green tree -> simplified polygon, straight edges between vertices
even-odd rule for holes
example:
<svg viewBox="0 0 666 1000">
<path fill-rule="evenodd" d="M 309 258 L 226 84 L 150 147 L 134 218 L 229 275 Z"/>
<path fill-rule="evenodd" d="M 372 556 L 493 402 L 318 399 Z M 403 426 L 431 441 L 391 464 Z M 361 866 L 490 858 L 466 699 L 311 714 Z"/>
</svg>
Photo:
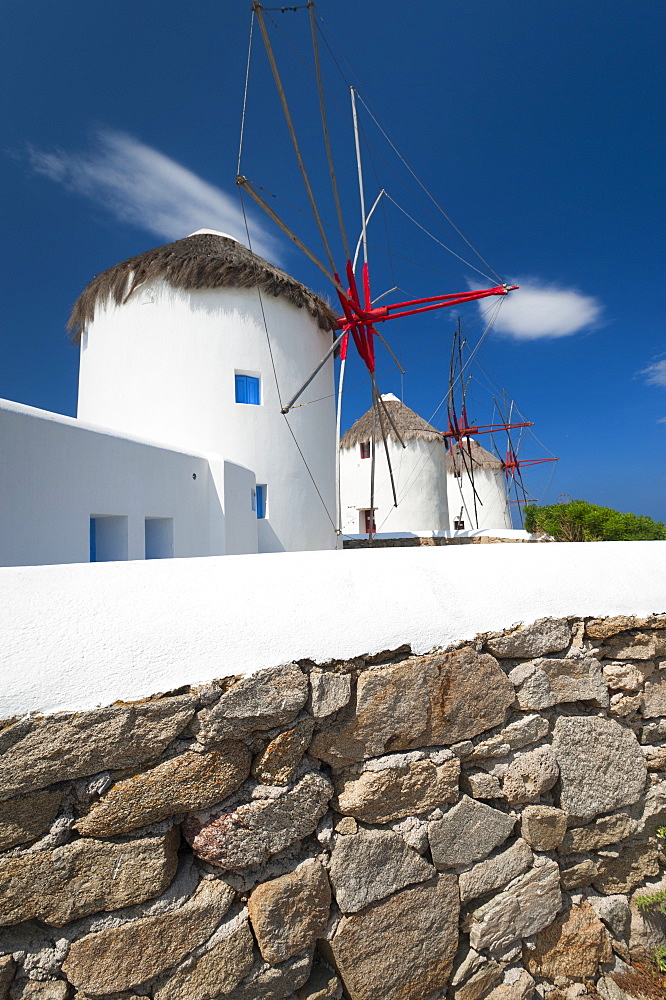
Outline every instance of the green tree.
<svg viewBox="0 0 666 1000">
<path fill-rule="evenodd" d="M 591 504 L 582 500 L 573 500 L 567 499 L 550 506 L 530 506 L 525 508 L 524 525 L 526 530 L 533 533 L 544 533 L 552 536 L 559 541 L 609 541 L 666 540 L 666 525 L 662 522 L 657 522 L 646 516 L 619 512 L 612 509 Z"/>
</svg>

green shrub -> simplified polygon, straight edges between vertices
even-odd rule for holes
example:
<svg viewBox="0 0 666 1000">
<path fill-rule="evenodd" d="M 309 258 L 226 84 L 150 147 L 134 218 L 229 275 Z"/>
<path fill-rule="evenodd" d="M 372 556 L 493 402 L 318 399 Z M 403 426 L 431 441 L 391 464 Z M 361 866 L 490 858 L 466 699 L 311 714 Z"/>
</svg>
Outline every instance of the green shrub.
<svg viewBox="0 0 666 1000">
<path fill-rule="evenodd" d="M 666 540 L 666 525 L 662 522 L 657 522 L 646 516 L 619 512 L 612 509 L 591 504 L 582 500 L 566 500 L 550 506 L 529 506 L 524 509 L 524 528 L 531 533 L 544 533 L 552 536 L 559 541 L 609 541 Z"/>
</svg>

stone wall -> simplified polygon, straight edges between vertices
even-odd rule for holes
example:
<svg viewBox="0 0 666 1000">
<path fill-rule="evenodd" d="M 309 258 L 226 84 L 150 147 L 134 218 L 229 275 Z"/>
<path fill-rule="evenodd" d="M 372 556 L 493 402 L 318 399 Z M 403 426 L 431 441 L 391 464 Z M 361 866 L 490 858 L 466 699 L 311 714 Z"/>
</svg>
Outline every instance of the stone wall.
<svg viewBox="0 0 666 1000">
<path fill-rule="evenodd" d="M 418 657 L 405 648 L 366 658 L 320 665 L 304 662 L 84 713 L 6 720 L 0 731 L 0 1000 L 127 1000 L 138 995 L 163 1000 L 335 1000 L 423 1000 L 440 996 L 464 1000 L 567 1000 L 595 990 L 607 1000 L 663 996 L 663 988 L 647 969 L 652 948 L 666 940 L 657 919 L 643 916 L 632 902 L 637 892 L 660 886 L 665 858 L 657 829 L 666 825 L 666 615 L 643 619 L 551 619 Z"/>
</svg>

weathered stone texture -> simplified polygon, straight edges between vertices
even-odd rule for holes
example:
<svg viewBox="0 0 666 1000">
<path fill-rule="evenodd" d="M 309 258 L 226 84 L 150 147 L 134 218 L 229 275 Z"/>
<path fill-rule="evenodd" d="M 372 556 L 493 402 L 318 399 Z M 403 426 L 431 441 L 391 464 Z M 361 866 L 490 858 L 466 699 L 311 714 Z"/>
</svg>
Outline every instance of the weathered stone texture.
<svg viewBox="0 0 666 1000">
<path fill-rule="evenodd" d="M 443 804 L 457 801 L 460 763 L 456 757 L 439 765 L 432 760 L 417 760 L 401 759 L 399 755 L 393 755 L 383 759 L 387 765 L 381 769 L 366 770 L 358 775 L 348 776 L 343 773 L 334 779 L 339 811 L 368 823 L 382 823 L 427 811 Z"/>
<path fill-rule="evenodd" d="M 123 925 L 87 935 L 73 943 L 62 967 L 68 979 L 78 989 L 94 994 L 113 993 L 138 985 L 175 966 L 188 954 L 209 938 L 224 916 L 234 897 L 234 891 L 221 881 L 204 881 L 191 899 L 176 911 L 135 920 Z"/>
<path fill-rule="evenodd" d="M 646 765 L 634 733 L 613 720 L 599 717 L 560 717 L 555 725 L 553 747 L 560 769 L 562 806 L 571 816 L 586 820 L 619 807 L 635 803 L 642 794 L 647 776 Z"/>
<path fill-rule="evenodd" d="M 556 849 L 561 843 L 566 834 L 567 816 L 565 812 L 557 808 L 543 805 L 528 805 L 523 810 L 521 816 L 521 834 L 530 846 L 539 851 L 548 851 Z"/>
<path fill-rule="evenodd" d="M 211 706 L 200 710 L 191 726 L 200 741 L 206 744 L 223 739 L 236 739 L 257 730 L 272 729 L 292 721 L 306 702 L 308 695 L 308 681 L 302 671 L 295 664 L 261 671 L 236 683 Z"/>
<path fill-rule="evenodd" d="M 654 671 L 654 663 L 650 661 L 641 661 L 634 663 L 627 661 L 606 661 L 603 665 L 603 674 L 610 688 L 625 691 L 637 691 Z"/>
<path fill-rule="evenodd" d="M 590 638 L 600 640 L 631 629 L 666 629 L 666 615 L 654 615 L 647 618 L 637 618 L 633 616 L 613 616 L 606 618 L 589 620 L 585 626 L 585 632 Z"/>
<path fill-rule="evenodd" d="M 549 860 L 544 860 L 542 864 L 517 877 L 499 893 L 470 914 L 466 924 L 469 928 L 470 944 L 477 950 L 487 949 L 501 953 L 523 938 L 538 932 L 551 923 L 562 906 L 558 865 Z"/>
<path fill-rule="evenodd" d="M 660 870 L 658 849 L 654 843 L 631 843 L 623 846 L 617 858 L 609 857 L 602 857 L 599 872 L 594 879 L 593 884 L 598 891 L 607 894 L 628 893 L 648 879 L 657 876 Z"/>
<path fill-rule="evenodd" d="M 545 745 L 531 751 L 518 755 L 510 765 L 505 775 L 503 783 L 503 794 L 511 804 L 533 802 L 542 794 L 552 788 L 556 782 L 559 775 L 559 768 L 554 754 L 550 746 Z"/>
<path fill-rule="evenodd" d="M 561 854 L 571 854 L 599 849 L 622 840 L 630 834 L 632 825 L 630 816 L 628 812 L 619 812 L 606 816 L 598 817 L 594 822 L 582 827 L 575 827 L 567 830 L 560 848 Z"/>
<path fill-rule="evenodd" d="M 528 972 L 523 971 L 511 982 L 504 982 L 487 994 L 484 1000 L 528 1000 L 535 995 L 535 981 Z"/>
<path fill-rule="evenodd" d="M 502 797 L 502 789 L 498 778 L 494 775 L 482 770 L 471 769 L 462 774 L 461 781 L 461 789 L 475 799 L 493 799 Z"/>
<path fill-rule="evenodd" d="M 504 850 L 473 866 L 470 870 L 463 872 L 459 875 L 459 887 L 461 902 L 465 902 L 506 885 L 509 881 L 525 872 L 532 864 L 534 855 L 524 840 L 519 839 L 513 844 Z"/>
<path fill-rule="evenodd" d="M 48 829 L 56 816 L 62 799 L 62 791 L 38 791 L 31 794 L 0 802 L 0 851 L 35 840 Z"/>
<path fill-rule="evenodd" d="M 4 955 L 0 957 L 0 1000 L 7 1000 L 9 993 L 9 988 L 14 976 L 16 966 L 12 955 Z"/>
<path fill-rule="evenodd" d="M 110 911 L 160 895 L 171 882 L 176 871 L 179 832 L 176 828 L 161 836 L 143 838 L 121 844 L 85 839 L 75 841 L 62 847 L 5 859 L 0 874 L 0 925 L 8 925 L 35 918 L 57 927 L 89 914 L 101 911 Z"/>
<path fill-rule="evenodd" d="M 442 819 L 429 823 L 428 834 L 434 863 L 438 869 L 442 869 L 466 865 L 484 858 L 508 838 L 515 824 L 515 818 L 484 804 L 465 796 Z"/>
<path fill-rule="evenodd" d="M 521 657 L 525 658 L 541 656 L 564 649 L 571 642 L 572 632 L 571 627 L 566 619 L 555 619 L 545 618 L 525 627 L 498 637 L 488 638 L 485 643 L 486 647 L 493 655 L 504 658 Z"/>
<path fill-rule="evenodd" d="M 330 944 L 330 950 L 352 1000 L 424 1000 L 447 985 L 458 940 L 458 896 L 455 877 L 443 874 L 436 880 L 408 888 L 360 913 L 342 918 Z"/>
<path fill-rule="evenodd" d="M 662 669 L 646 680 L 643 697 L 643 713 L 646 718 L 652 718 L 666 715 L 666 670 Z"/>
<path fill-rule="evenodd" d="M 303 863 L 291 873 L 261 884 L 251 894 L 248 904 L 250 918 L 260 951 L 264 960 L 273 963 L 282 962 L 312 945 L 317 937 L 325 930 L 330 910 L 331 892 L 326 872 L 318 861 L 310 860 Z"/>
<path fill-rule="evenodd" d="M 238 788 L 249 775 L 251 756 L 244 744 L 230 741 L 219 745 L 213 750 L 205 753 L 185 752 L 135 776 L 116 782 L 87 815 L 78 820 L 75 826 L 83 835 L 97 837 L 112 836 L 153 823 L 172 815 L 200 810 L 221 801 Z"/>
<path fill-rule="evenodd" d="M 60 979 L 39 981 L 27 979 L 15 981 L 8 993 L 9 1000 L 65 1000 L 69 993 L 68 983 Z"/>
<path fill-rule="evenodd" d="M 579 854 L 568 857 L 564 857 L 559 860 L 562 888 L 569 890 L 574 890 L 591 884 L 598 874 L 601 866 L 601 861 L 598 857 L 587 854 Z"/>
<path fill-rule="evenodd" d="M 560 659 L 539 658 L 531 662 L 515 668 L 510 675 L 512 682 L 518 685 L 517 698 L 520 707 L 524 709 L 543 709 L 562 703 L 578 701 L 591 701 L 600 706 L 607 706 L 609 702 L 607 683 L 601 671 L 598 660 L 592 657 L 572 657 Z"/>
<path fill-rule="evenodd" d="M 209 1000 L 234 988 L 250 973 L 254 958 L 254 941 L 247 919 L 238 922 L 234 920 L 230 933 L 222 938 L 209 950 L 174 973 L 154 993 L 155 1000 Z"/>
<path fill-rule="evenodd" d="M 285 1000 L 294 1000 L 295 992 L 306 983 L 310 975 L 312 960 L 312 950 L 308 949 L 282 963 L 272 966 L 264 964 L 257 967 L 235 988 L 223 996 L 219 1000 Z"/>
<path fill-rule="evenodd" d="M 492 757 L 500 757 L 542 739 L 549 731 L 548 720 L 537 714 L 528 714 L 518 718 L 496 734 L 481 740 L 475 744 L 470 759 L 474 760 Z"/>
<path fill-rule="evenodd" d="M 631 911 L 628 900 L 625 896 L 617 894 L 608 896 L 588 896 L 588 901 L 599 918 L 610 931 L 614 938 L 621 941 L 628 940 L 631 918 Z"/>
<path fill-rule="evenodd" d="M 305 720 L 293 728 L 281 733 L 272 740 L 261 754 L 256 758 L 251 771 L 258 781 L 270 785 L 288 785 L 291 781 L 296 770 L 311 739 L 314 727 L 314 720 Z"/>
<path fill-rule="evenodd" d="M 76 713 L 22 719 L 0 731 L 0 799 L 10 798 L 20 792 L 41 788 L 54 782 L 95 774 L 105 769 L 131 767 L 158 756 L 165 747 L 187 724 L 194 712 L 194 699 L 187 696 L 174 697 Z"/>
<path fill-rule="evenodd" d="M 415 851 L 408 847 L 399 835 L 387 830 L 362 830 L 357 835 L 338 838 L 331 856 L 330 875 L 339 909 L 344 913 L 356 912 L 408 885 L 428 880 L 436 875 L 436 870 Z"/>
<path fill-rule="evenodd" d="M 296 990 L 296 997 L 300 1000 L 342 1000 L 342 983 L 333 970 L 319 956 L 315 955 L 310 976 L 306 984 Z"/>
<path fill-rule="evenodd" d="M 310 752 L 334 766 L 346 766 L 356 761 L 401 750 L 451 744 L 467 739 L 501 723 L 514 697 L 512 685 L 492 657 L 478 654 L 469 647 L 440 656 L 425 657 L 363 672 L 358 682 L 356 703 L 341 712 L 336 721 L 326 725 L 315 737 Z"/>
<path fill-rule="evenodd" d="M 318 772 L 307 772 L 291 787 L 280 791 L 276 797 L 254 800 L 226 811 L 215 811 L 209 819 L 189 817 L 183 825 L 183 832 L 198 857 L 226 869 L 235 869 L 264 862 L 269 856 L 282 850 L 313 831 L 326 810 L 333 789 L 328 779 Z"/>
<path fill-rule="evenodd" d="M 450 986 L 450 993 L 453 1000 L 476 1000 L 501 981 L 502 977 L 502 967 L 496 962 L 492 960 L 482 960 L 480 964 L 465 981 L 460 984 Z"/>
<path fill-rule="evenodd" d="M 599 964 L 612 961 L 612 949 L 608 932 L 589 904 L 584 902 L 562 913 L 546 928 L 536 935 L 535 948 L 523 948 L 523 963 L 532 975 L 549 978 L 561 976 L 577 979 L 592 977 L 598 970 Z"/>
<path fill-rule="evenodd" d="M 349 702 L 351 695 L 351 675 L 314 669 L 310 672 L 311 700 L 311 707 L 312 715 L 316 718 L 323 718 L 341 709 Z"/>
</svg>

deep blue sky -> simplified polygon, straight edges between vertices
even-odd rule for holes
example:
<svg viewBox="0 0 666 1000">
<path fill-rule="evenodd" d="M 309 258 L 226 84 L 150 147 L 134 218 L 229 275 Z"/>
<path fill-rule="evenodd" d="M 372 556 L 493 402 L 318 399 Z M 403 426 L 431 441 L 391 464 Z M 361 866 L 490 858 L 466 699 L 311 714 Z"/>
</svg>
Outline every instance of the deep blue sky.
<svg viewBox="0 0 666 1000">
<path fill-rule="evenodd" d="M 524 286 L 481 346 L 477 383 L 470 387 L 470 415 L 480 422 L 491 415 L 491 393 L 505 388 L 558 462 L 527 475 L 533 497 L 552 503 L 561 493 L 666 520 L 666 348 L 662 315 L 664 198 L 658 178 L 663 158 L 664 4 L 560 0 L 557 4 L 471 0 L 407 4 L 386 0 L 320 0 L 321 26 L 342 71 L 337 69 L 322 38 L 325 81 L 347 224 L 356 239 L 360 220 L 345 79 L 353 83 L 425 185 L 497 273 Z M 63 330 L 72 302 L 95 273 L 137 253 L 203 226 L 232 229 L 237 206 L 235 180 L 250 17 L 248 2 L 165 2 L 50 5 L 28 1 L 5 10 L 1 61 L 6 110 L 0 170 L 5 197 L 3 254 L 4 320 L 0 342 L 0 396 L 72 415 L 76 408 L 77 355 Z M 422 233 L 386 198 L 370 232 L 374 294 L 398 284 L 410 296 L 465 290 L 481 265 L 431 204 L 361 107 L 368 202 L 383 188 L 424 227 L 467 259 L 463 264 Z M 257 32 L 251 68 L 242 171 L 281 199 L 271 201 L 318 253 L 317 242 Z M 378 381 L 429 420 L 446 390 L 450 332 L 458 314 L 442 312 L 384 328 L 407 371 L 402 382 L 384 353 Z M 324 218 L 334 224 L 308 50 L 306 12 L 270 14 L 272 36 Z M 325 278 L 249 206 L 256 247 L 267 249 L 290 273 L 328 295 Z M 346 427 L 369 406 L 369 389 L 357 363 L 350 372 L 344 417 Z M 471 346 L 484 328 L 476 305 L 459 311 Z M 525 459 L 547 454 L 528 438 L 521 449 Z"/>
</svg>

